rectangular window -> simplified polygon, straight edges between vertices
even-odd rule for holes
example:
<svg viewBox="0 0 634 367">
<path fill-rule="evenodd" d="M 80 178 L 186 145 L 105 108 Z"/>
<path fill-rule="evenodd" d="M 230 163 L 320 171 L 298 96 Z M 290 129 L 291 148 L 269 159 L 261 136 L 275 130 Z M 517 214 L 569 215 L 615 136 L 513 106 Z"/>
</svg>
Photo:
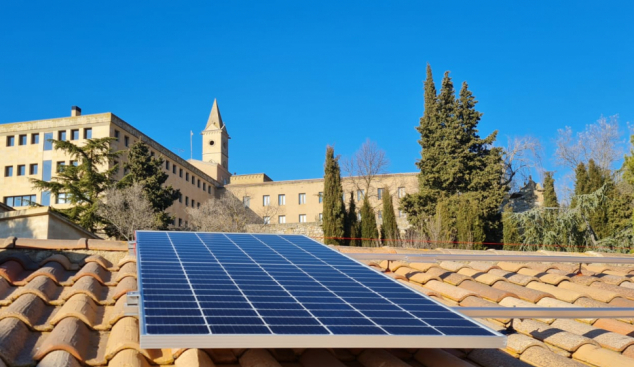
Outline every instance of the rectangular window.
<svg viewBox="0 0 634 367">
<path fill-rule="evenodd" d="M 192 198 L 191 203 L 192 208 L 196 207 L 195 206 L 195 200 L 193 199 Z"/>
<path fill-rule="evenodd" d="M 181 227 L 182 225 L 182 220 L 180 217 L 178 220 L 178 226 Z"/>
<path fill-rule="evenodd" d="M 116 141 L 119 142 L 120 134 L 118 130 L 114 130 L 114 136 Z"/>
<path fill-rule="evenodd" d="M 74 160 L 70 161 L 70 164 L 76 167 L 77 167 L 79 163 L 78 162 L 77 160 Z"/>
<path fill-rule="evenodd" d="M 203 182 L 202 189 L 204 191 L 206 191 L 206 184 L 207 183 Z"/>
<path fill-rule="evenodd" d="M 211 193 L 211 186 L 212 185 L 208 186 L 208 190 L 207 190 L 210 195 Z"/>
<path fill-rule="evenodd" d="M 67 139 L 66 135 L 66 131 L 59 131 L 58 134 L 58 140 L 62 141 L 66 141 Z"/>
<path fill-rule="evenodd" d="M 379 200 L 381 200 L 383 196 L 383 190 L 385 189 L 381 188 L 378 188 L 377 191 L 377 195 Z"/>
<path fill-rule="evenodd" d="M 182 179 L 183 175 L 183 170 L 181 169 L 179 169 L 179 177 L 181 177 Z"/>
<path fill-rule="evenodd" d="M 57 163 L 56 168 L 56 172 L 58 172 L 58 173 L 62 171 L 63 167 L 65 166 L 65 162 L 64 161 L 60 161 L 58 162 Z"/>
<path fill-rule="evenodd" d="M 190 173 L 186 172 L 185 177 L 186 181 L 189 181 L 189 174 Z"/>
<path fill-rule="evenodd" d="M 323 213 L 319 213 L 318 216 L 319 221 L 320 223 L 323 222 Z"/>
<path fill-rule="evenodd" d="M 282 215 L 278 216 L 278 222 L 279 224 L 283 224 L 287 222 L 286 221 L 285 215 Z"/>
<path fill-rule="evenodd" d="M 268 195 L 263 195 L 263 206 L 269 206 L 270 204 L 270 196 Z"/>
<path fill-rule="evenodd" d="M 264 216 L 263 219 L 263 223 L 266 225 L 270 224 L 270 216 Z"/>
<path fill-rule="evenodd" d="M 300 205 L 306 203 L 306 194 L 304 193 L 300 193 L 298 199 Z"/>
<path fill-rule="evenodd" d="M 31 144 L 39 144 L 39 133 L 33 133 L 31 136 Z"/>
<path fill-rule="evenodd" d="M 18 165 L 17 168 L 17 174 L 18 176 L 22 176 L 26 175 L 26 166 L 24 165 Z"/>
<path fill-rule="evenodd" d="M 151 153 L 150 151 L 150 156 L 153 158 L 155 155 L 156 154 L 152 151 Z"/>
<path fill-rule="evenodd" d="M 299 217 L 299 223 L 306 223 L 306 215 L 304 214 L 300 214 Z"/>
<path fill-rule="evenodd" d="M 318 201 L 319 203 L 323 203 L 323 192 L 319 192 L 318 197 Z"/>
<path fill-rule="evenodd" d="M 187 195 L 185 198 L 185 205 L 188 206 L 189 206 L 189 198 Z"/>
<path fill-rule="evenodd" d="M 200 206 L 200 202 L 197 203 L 197 207 L 199 210 Z"/>
<path fill-rule="evenodd" d="M 405 188 L 403 187 L 399 187 L 397 193 L 398 191 L 398 198 L 403 198 L 405 195 Z"/>
<path fill-rule="evenodd" d="M 284 194 L 280 194 L 279 196 L 278 194 L 278 205 L 281 206 L 285 205 L 285 196 Z"/>
<path fill-rule="evenodd" d="M 69 196 L 67 193 L 60 193 L 56 196 L 55 203 L 56 204 L 65 204 L 70 203 Z"/>
<path fill-rule="evenodd" d="M 30 169 L 29 171 L 30 175 L 37 175 L 38 173 L 38 164 L 30 164 Z"/>
<path fill-rule="evenodd" d="M 79 130 L 77 129 L 72 129 L 71 132 L 71 140 L 79 140 Z"/>
<path fill-rule="evenodd" d="M 23 135 L 19 135 L 18 145 L 27 145 L 27 135 L 25 134 Z"/>
<path fill-rule="evenodd" d="M 8 147 L 14 146 L 15 144 L 15 137 L 13 136 L 7 136 L 6 145 Z"/>
<path fill-rule="evenodd" d="M 179 193 L 179 195 L 178 199 L 179 203 L 182 203 L 182 194 Z"/>
<path fill-rule="evenodd" d="M 5 197 L 4 200 L 4 204 L 11 207 L 16 207 L 27 206 L 31 205 L 36 204 L 36 195 L 23 195 L 21 196 L 17 196 Z"/>
<path fill-rule="evenodd" d="M 12 177 L 13 175 L 13 166 L 6 166 L 5 168 L 5 172 L 4 176 L 7 177 Z"/>
<path fill-rule="evenodd" d="M 170 168 L 170 162 L 166 160 L 165 162 L 166 166 L 166 170 L 169 170 Z"/>
<path fill-rule="evenodd" d="M 92 128 L 84 128 L 84 139 L 92 139 Z"/>
<path fill-rule="evenodd" d="M 248 196 L 244 196 L 243 198 L 243 202 L 244 206 L 248 208 L 249 206 L 250 208 L 250 197 Z"/>
<path fill-rule="evenodd" d="M 363 200 L 364 196 L 364 190 L 360 189 L 361 190 L 357 190 L 357 202 L 359 202 Z"/>
<path fill-rule="evenodd" d="M 124 138 L 124 143 L 125 147 L 129 147 L 129 138 L 130 137 L 126 136 Z"/>
<path fill-rule="evenodd" d="M 176 174 L 177 170 L 177 166 L 175 164 L 174 166 L 173 164 L 172 169 L 173 174 Z"/>
</svg>

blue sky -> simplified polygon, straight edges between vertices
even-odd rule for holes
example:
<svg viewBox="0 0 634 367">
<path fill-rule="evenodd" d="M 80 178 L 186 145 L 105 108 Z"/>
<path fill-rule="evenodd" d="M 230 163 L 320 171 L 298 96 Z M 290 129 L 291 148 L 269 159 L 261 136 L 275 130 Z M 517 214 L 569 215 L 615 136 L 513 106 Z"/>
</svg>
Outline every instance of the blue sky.
<svg viewBox="0 0 634 367">
<path fill-rule="evenodd" d="M 485 114 L 480 125 L 482 136 L 498 129 L 500 143 L 506 143 L 506 136 L 532 135 L 541 139 L 550 154 L 557 129 L 568 125 L 577 131 L 601 117 L 619 114 L 622 127 L 634 119 L 634 33 L 632 25 L 634 2 L 570 2 L 498 2 L 348 1 L 279 1 L 101 2 L 3 1 L 0 10 L 0 123 L 68 116 L 72 105 L 79 105 L 85 114 L 111 111 L 167 147 L 189 158 L 189 130 L 195 131 L 194 158 L 200 158 L 201 145 L 199 133 L 204 127 L 213 101 L 216 97 L 231 137 L 230 170 L 239 174 L 265 172 L 275 180 L 322 177 L 326 144 L 334 144 L 337 154 L 350 155 L 369 137 L 385 150 L 391 162 L 390 172 L 413 172 L 421 152 L 415 127 L 423 111 L 422 83 L 426 64 L 431 63 L 437 84 L 448 69 L 457 87 L 466 80 L 479 102 L 478 109 Z M 549 161 L 546 168 L 557 169 Z"/>
</svg>

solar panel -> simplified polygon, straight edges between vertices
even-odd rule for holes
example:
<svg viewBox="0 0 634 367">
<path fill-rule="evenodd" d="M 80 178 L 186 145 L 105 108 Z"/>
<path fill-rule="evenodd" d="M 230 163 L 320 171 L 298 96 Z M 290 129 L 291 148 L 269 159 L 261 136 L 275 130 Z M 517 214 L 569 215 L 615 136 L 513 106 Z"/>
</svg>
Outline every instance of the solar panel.
<svg viewBox="0 0 634 367">
<path fill-rule="evenodd" d="M 239 348 L 380 347 L 403 347 L 432 348 L 458 345 L 462 348 L 502 348 L 506 340 L 504 336 L 458 313 L 420 293 L 328 247 L 304 236 L 295 235 L 241 234 L 138 231 L 137 238 L 141 348 Z"/>
</svg>

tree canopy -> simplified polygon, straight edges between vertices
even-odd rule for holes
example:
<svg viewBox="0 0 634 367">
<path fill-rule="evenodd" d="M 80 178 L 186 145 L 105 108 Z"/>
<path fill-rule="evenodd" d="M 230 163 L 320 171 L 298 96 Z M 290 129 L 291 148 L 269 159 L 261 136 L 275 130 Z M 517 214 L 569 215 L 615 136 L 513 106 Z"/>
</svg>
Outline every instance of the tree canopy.
<svg viewBox="0 0 634 367">
<path fill-rule="evenodd" d="M 341 183 L 341 177 L 338 157 L 334 157 L 334 147 L 328 146 L 326 152 L 326 158 L 324 168 L 324 186 L 323 203 L 322 226 L 325 239 L 323 243 L 337 245 L 345 245 L 345 240 L 339 239 L 344 237 L 345 233 L 345 218 L 346 214 L 343 199 L 343 191 Z"/>
</svg>

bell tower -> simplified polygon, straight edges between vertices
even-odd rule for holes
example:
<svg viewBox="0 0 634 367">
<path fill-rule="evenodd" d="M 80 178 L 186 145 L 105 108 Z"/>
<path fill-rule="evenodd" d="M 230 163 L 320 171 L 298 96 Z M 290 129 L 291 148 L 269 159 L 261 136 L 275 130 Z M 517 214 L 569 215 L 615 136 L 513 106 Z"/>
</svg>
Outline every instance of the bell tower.
<svg viewBox="0 0 634 367">
<path fill-rule="evenodd" d="M 202 157 L 204 162 L 215 163 L 221 166 L 227 171 L 229 170 L 228 163 L 228 147 L 230 138 L 225 125 L 222 120 L 216 99 L 214 99 L 213 105 L 209 116 L 207 124 L 202 134 L 203 152 Z"/>
</svg>

